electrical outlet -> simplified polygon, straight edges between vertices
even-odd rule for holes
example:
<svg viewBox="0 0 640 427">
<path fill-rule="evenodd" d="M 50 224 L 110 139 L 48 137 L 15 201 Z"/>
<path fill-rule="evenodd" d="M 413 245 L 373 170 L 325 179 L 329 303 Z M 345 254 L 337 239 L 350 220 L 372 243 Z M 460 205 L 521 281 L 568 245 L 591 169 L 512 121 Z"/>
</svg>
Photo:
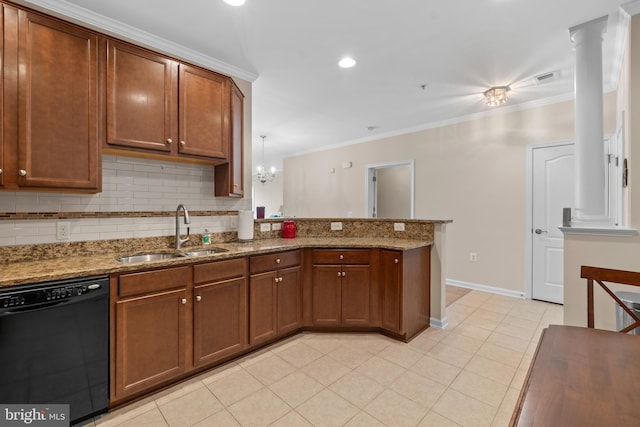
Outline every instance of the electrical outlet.
<svg viewBox="0 0 640 427">
<path fill-rule="evenodd" d="M 342 229 L 342 222 L 331 222 L 331 230 L 334 231 L 341 231 Z"/>
<path fill-rule="evenodd" d="M 260 231 L 263 232 L 267 232 L 271 231 L 271 224 L 269 223 L 261 223 L 260 226 Z"/>
<path fill-rule="evenodd" d="M 56 225 L 56 239 L 59 240 L 69 240 L 70 236 L 70 223 L 68 222 L 57 222 Z"/>
<path fill-rule="evenodd" d="M 405 231 L 405 223 L 394 223 L 394 231 Z"/>
<path fill-rule="evenodd" d="M 271 225 L 271 229 L 275 231 L 277 231 L 281 230 L 282 226 L 282 223 L 272 223 Z"/>
<path fill-rule="evenodd" d="M 478 260 L 477 255 L 477 253 L 473 252 L 472 251 L 469 255 L 469 261 L 472 262 L 476 262 Z"/>
</svg>

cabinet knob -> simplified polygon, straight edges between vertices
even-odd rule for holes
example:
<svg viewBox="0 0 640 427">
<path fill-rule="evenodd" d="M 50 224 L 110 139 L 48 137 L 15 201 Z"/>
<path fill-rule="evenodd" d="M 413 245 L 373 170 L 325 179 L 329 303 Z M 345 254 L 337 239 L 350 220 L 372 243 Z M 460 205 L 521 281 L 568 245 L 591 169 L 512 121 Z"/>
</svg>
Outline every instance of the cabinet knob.
<svg viewBox="0 0 640 427">
<path fill-rule="evenodd" d="M 278 264 L 282 261 L 280 260 L 282 259 L 278 258 L 274 261 Z"/>
<path fill-rule="evenodd" d="M 25 176 L 27 175 L 27 171 L 23 169 L 20 169 L 18 173 L 19 175 L 24 177 Z"/>
<path fill-rule="evenodd" d="M 343 276 L 341 277 L 345 277 L 346 276 L 346 272 L 343 271 L 341 275 Z"/>
<path fill-rule="evenodd" d="M 0 174 L 4 173 L 3 172 L 3 171 L 0 167 Z"/>
<path fill-rule="evenodd" d="M 337 273 L 337 277 L 341 277 L 341 273 L 339 270 Z"/>
<path fill-rule="evenodd" d="M 196 301 L 198 301 L 198 302 L 202 300 L 202 297 L 199 295 L 196 296 Z"/>
<path fill-rule="evenodd" d="M 345 259 L 344 258 L 344 257 L 341 253 L 339 256 L 340 261 L 341 260 Z"/>
<path fill-rule="evenodd" d="M 184 141 L 180 141 L 180 145 L 185 146 L 186 144 L 186 142 Z"/>
<path fill-rule="evenodd" d="M 283 278 L 281 277 L 276 277 L 275 280 L 276 283 L 282 282 Z"/>
<path fill-rule="evenodd" d="M 172 142 L 173 142 L 171 138 L 167 138 L 166 143 L 168 144 L 172 144 Z"/>
<path fill-rule="evenodd" d="M 397 259 L 394 259 L 394 261 L 397 265 L 399 263 L 399 259 L 395 258 Z"/>
<path fill-rule="evenodd" d="M 186 298 L 182 298 L 184 299 L 181 299 L 181 302 L 184 306 L 187 302 L 187 299 Z"/>
<path fill-rule="evenodd" d="M 233 187 L 236 188 L 240 185 L 237 184 L 234 184 Z"/>
</svg>

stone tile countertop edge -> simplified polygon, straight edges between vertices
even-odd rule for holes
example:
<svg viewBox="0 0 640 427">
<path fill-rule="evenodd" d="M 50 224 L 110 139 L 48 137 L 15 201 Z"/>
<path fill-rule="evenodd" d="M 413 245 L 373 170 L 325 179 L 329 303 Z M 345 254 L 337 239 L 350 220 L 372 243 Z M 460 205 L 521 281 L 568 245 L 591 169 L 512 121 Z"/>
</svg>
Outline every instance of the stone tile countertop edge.
<svg viewBox="0 0 640 427">
<path fill-rule="evenodd" d="M 133 255 L 138 253 L 112 253 L 77 256 L 4 264 L 0 270 L 0 288 L 17 285 L 88 276 L 96 276 L 155 268 L 186 265 L 196 263 L 275 252 L 285 250 L 305 248 L 376 248 L 398 250 L 407 250 L 432 245 L 433 241 L 423 240 L 376 238 L 317 238 L 272 239 L 258 240 L 250 242 L 215 243 L 211 246 L 229 250 L 218 254 L 190 257 L 182 257 L 150 262 L 124 263 L 117 261 L 118 257 Z M 210 248 L 210 246 L 191 246 L 178 251 L 174 249 L 160 249 L 153 251 L 166 253 L 191 251 Z"/>
</svg>

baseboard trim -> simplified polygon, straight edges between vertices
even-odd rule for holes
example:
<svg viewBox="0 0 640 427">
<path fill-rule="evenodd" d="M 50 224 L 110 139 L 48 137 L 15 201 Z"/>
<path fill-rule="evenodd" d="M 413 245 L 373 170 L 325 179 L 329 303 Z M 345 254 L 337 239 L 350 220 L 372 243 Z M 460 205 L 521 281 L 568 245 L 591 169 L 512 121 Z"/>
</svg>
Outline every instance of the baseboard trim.
<svg viewBox="0 0 640 427">
<path fill-rule="evenodd" d="M 445 329 L 448 325 L 448 319 L 445 315 L 442 319 L 431 317 L 430 320 L 430 327 L 432 327 L 438 329 Z"/>
<path fill-rule="evenodd" d="M 450 285 L 464 288 L 492 293 L 521 299 L 527 298 L 524 292 L 509 290 L 502 288 L 493 287 L 491 286 L 462 281 L 446 278 L 446 284 Z"/>
</svg>

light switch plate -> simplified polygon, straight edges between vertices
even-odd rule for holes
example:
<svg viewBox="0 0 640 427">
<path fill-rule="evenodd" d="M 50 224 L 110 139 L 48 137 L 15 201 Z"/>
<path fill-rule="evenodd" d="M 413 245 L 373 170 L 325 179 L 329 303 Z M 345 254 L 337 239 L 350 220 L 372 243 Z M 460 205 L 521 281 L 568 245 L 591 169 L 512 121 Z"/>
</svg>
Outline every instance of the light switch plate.
<svg viewBox="0 0 640 427">
<path fill-rule="evenodd" d="M 405 231 L 405 223 L 394 223 L 394 231 Z"/>
<path fill-rule="evenodd" d="M 331 230 L 334 231 L 341 231 L 342 229 L 342 222 L 331 222 Z"/>
<path fill-rule="evenodd" d="M 260 226 L 260 231 L 263 232 L 267 232 L 271 231 L 271 224 L 269 223 L 261 223 Z"/>
</svg>

